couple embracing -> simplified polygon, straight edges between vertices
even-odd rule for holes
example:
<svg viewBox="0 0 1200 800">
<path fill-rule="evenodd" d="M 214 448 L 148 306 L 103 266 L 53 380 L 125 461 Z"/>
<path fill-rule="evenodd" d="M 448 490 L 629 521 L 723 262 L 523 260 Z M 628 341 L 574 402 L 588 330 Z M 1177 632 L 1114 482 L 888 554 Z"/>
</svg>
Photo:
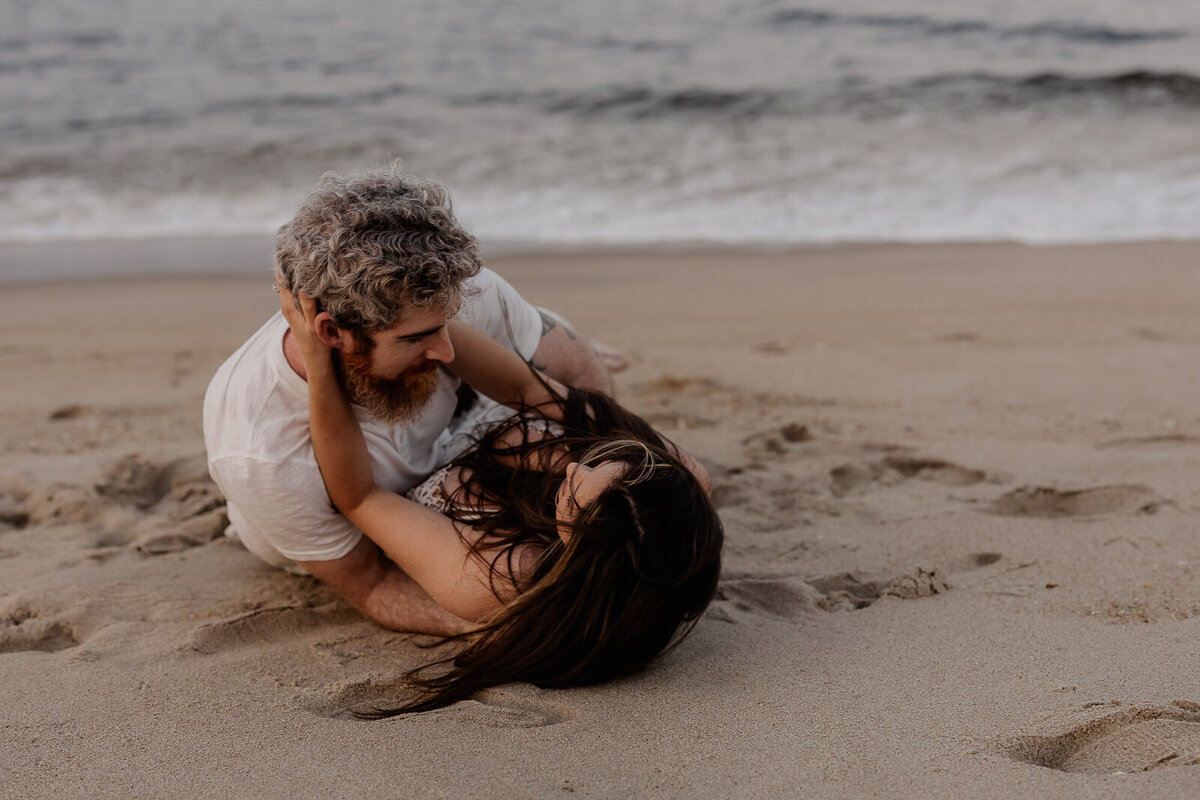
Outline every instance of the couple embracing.
<svg viewBox="0 0 1200 800">
<path fill-rule="evenodd" d="M 431 709 L 460 700 L 487 686 L 517 680 L 548 686 L 585 685 L 636 671 L 691 629 L 716 590 L 723 535 L 703 466 L 610 398 L 610 377 L 601 356 L 554 313 L 533 307 L 499 276 L 480 266 L 474 238 L 458 225 L 443 187 L 386 170 L 349 179 L 327 175 L 277 237 L 275 273 L 282 308 L 217 371 L 205 398 L 204 425 L 210 472 L 227 498 L 231 534 L 267 563 L 315 576 L 383 627 L 455 638 L 461 647 L 444 668 L 411 674 L 416 695 L 379 715 Z"/>
</svg>

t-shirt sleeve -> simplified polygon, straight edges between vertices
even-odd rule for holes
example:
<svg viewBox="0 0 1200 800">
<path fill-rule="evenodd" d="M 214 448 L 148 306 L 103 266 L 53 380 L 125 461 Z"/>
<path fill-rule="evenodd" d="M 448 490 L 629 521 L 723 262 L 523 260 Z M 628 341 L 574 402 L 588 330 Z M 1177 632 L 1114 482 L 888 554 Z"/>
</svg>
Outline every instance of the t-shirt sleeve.
<svg viewBox="0 0 1200 800">
<path fill-rule="evenodd" d="M 527 360 L 532 358 L 540 341 L 542 322 L 538 310 L 524 299 L 508 282 L 491 270 L 485 268 L 471 281 L 476 292 L 467 299 L 459 316 L 462 321 L 489 334 L 493 338 L 513 349 Z"/>
<path fill-rule="evenodd" d="M 296 561 L 325 561 L 340 558 L 350 552 L 363 534 L 332 507 L 315 461 L 274 462 L 247 456 L 231 456 L 210 463 L 210 470 L 239 518 L 238 532 L 250 550 L 255 550 L 254 543 L 265 543 L 287 558 Z"/>
</svg>

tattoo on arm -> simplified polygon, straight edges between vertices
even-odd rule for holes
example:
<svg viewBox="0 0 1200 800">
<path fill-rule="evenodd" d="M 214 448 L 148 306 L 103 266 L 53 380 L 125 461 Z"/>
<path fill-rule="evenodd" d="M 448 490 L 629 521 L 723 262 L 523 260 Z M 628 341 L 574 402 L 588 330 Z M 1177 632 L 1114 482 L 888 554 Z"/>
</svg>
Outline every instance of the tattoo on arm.
<svg viewBox="0 0 1200 800">
<path fill-rule="evenodd" d="M 540 310 L 538 311 L 542 324 L 541 337 L 543 338 L 551 332 L 555 328 L 557 324 L 553 317 Z"/>
<path fill-rule="evenodd" d="M 564 332 L 570 340 L 575 341 L 579 338 L 576 333 L 570 325 L 565 322 L 561 323 L 553 317 L 543 311 L 538 312 L 542 322 L 542 330 L 541 335 L 543 338 L 551 332 L 556 327 L 561 326 Z"/>
<path fill-rule="evenodd" d="M 541 362 L 532 358 L 529 361 L 530 366 L 539 371 L 548 374 L 552 364 L 557 365 L 560 360 L 569 366 L 555 367 L 567 370 L 564 374 L 556 374 L 552 376 L 568 383 L 586 379 L 596 368 L 596 364 L 585 363 L 594 358 L 598 365 L 601 357 L 588 339 L 580 337 L 569 323 L 552 313 L 538 308 L 538 313 L 541 320 L 541 343 L 538 348 L 542 354 Z M 570 343 L 563 342 L 562 338 L 556 334 L 553 339 L 546 341 L 547 337 L 556 329 L 560 329 Z"/>
</svg>

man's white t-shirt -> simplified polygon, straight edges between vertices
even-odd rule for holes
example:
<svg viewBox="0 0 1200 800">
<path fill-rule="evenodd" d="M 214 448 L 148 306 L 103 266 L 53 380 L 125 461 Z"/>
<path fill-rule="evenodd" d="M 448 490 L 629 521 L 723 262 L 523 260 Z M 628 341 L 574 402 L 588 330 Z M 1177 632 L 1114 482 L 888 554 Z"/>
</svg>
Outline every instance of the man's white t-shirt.
<svg viewBox="0 0 1200 800">
<path fill-rule="evenodd" d="M 286 361 L 282 341 L 288 325 L 278 312 L 220 367 L 207 389 L 204 406 L 204 430 L 210 473 L 226 497 L 229 519 L 238 537 L 250 551 L 274 566 L 292 566 L 292 562 L 333 560 L 348 554 L 363 535 L 331 506 L 312 450 L 309 430 L 307 386 Z M 480 424 L 501 418 L 510 412 L 481 396 L 469 412 L 454 419 L 459 381 L 442 370 L 435 396 L 415 421 L 396 427 L 371 419 L 364 408 L 353 406 L 370 451 L 376 484 L 399 493 L 413 487 L 436 469 L 465 451 Z M 540 341 L 541 321 L 537 310 L 523 299 L 510 284 L 486 268 L 466 285 L 473 288 L 456 318 L 506 344 L 528 360 Z"/>
</svg>

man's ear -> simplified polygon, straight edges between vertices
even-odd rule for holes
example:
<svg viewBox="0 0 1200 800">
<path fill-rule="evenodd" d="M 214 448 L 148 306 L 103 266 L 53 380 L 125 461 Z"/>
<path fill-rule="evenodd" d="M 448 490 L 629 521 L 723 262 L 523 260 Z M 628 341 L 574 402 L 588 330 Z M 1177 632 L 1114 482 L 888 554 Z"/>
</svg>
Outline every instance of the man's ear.
<svg viewBox="0 0 1200 800">
<path fill-rule="evenodd" d="M 332 349 L 341 351 L 350 349 L 353 339 L 350 333 L 338 327 L 327 312 L 319 312 L 313 321 L 314 327 L 318 336 L 324 344 Z"/>
</svg>

